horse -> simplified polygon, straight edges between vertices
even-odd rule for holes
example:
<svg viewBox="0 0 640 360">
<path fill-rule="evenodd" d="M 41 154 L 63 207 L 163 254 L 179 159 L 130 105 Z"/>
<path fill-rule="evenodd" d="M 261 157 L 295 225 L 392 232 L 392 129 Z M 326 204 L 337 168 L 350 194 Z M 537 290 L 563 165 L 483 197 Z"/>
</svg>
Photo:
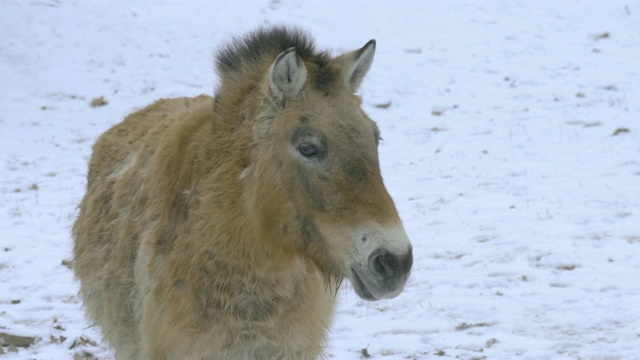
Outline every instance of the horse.
<svg viewBox="0 0 640 360">
<path fill-rule="evenodd" d="M 347 278 L 358 296 L 369 301 L 394 298 L 403 291 L 413 263 L 412 246 L 381 176 L 378 154 L 379 129 L 361 108 L 361 99 L 356 93 L 372 63 L 376 44 L 373 39 L 359 49 L 336 56 L 317 49 L 306 31 L 285 26 L 262 27 L 229 42 L 215 57 L 220 84 L 212 96 L 163 99 L 133 113 L 101 135 L 94 145 L 88 168 L 87 184 L 72 231 L 74 242 L 74 270 L 88 319 L 101 329 L 104 340 L 115 350 L 116 359 L 316 359 L 324 356 L 339 285 Z"/>
</svg>

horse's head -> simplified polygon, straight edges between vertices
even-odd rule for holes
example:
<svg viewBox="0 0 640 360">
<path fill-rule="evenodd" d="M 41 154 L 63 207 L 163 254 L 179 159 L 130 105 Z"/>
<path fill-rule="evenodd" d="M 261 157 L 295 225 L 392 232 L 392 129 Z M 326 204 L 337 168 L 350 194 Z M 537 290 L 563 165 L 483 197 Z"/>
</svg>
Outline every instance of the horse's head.
<svg viewBox="0 0 640 360">
<path fill-rule="evenodd" d="M 412 266 L 412 247 L 391 198 L 384 185 L 379 166 L 378 151 L 380 132 L 376 125 L 361 109 L 361 99 L 355 94 L 372 62 L 375 50 L 375 41 L 371 40 L 361 49 L 332 58 L 325 54 L 309 57 L 296 48 L 290 48 L 280 53 L 272 62 L 262 88 L 264 110 L 254 128 L 254 144 L 252 168 L 241 176 L 246 177 L 250 171 L 255 182 L 261 182 L 253 196 L 262 198 L 262 212 L 272 212 L 262 221 L 278 227 L 278 237 L 299 239 L 295 246 L 317 265 L 325 275 L 340 278 L 348 277 L 358 295 L 363 299 L 370 300 L 393 298 L 403 290 Z"/>
</svg>

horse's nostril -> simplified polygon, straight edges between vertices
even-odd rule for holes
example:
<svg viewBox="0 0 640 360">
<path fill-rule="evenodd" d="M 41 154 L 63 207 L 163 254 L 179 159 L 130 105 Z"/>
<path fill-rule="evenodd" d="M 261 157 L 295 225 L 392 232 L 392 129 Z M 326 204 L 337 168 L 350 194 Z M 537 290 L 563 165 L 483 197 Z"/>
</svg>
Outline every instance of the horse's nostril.
<svg viewBox="0 0 640 360">
<path fill-rule="evenodd" d="M 377 275 L 384 280 L 388 280 L 393 278 L 396 274 L 398 267 L 398 259 L 396 256 L 385 250 L 381 250 L 383 251 L 378 251 L 371 256 L 370 261 L 370 266 Z"/>
<path fill-rule="evenodd" d="M 373 266 L 374 271 L 379 275 L 384 278 L 389 278 L 390 276 L 389 275 L 391 272 L 384 263 L 382 259 L 382 256 L 378 256 L 378 257 L 374 259 L 372 264 Z"/>
</svg>

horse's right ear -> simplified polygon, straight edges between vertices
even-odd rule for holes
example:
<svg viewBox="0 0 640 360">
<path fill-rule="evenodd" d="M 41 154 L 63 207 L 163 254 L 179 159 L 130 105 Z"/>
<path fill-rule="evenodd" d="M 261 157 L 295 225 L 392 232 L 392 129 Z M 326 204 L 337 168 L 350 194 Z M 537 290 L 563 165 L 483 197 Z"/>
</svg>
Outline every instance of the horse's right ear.
<svg viewBox="0 0 640 360">
<path fill-rule="evenodd" d="M 273 96 L 279 101 L 290 100 L 296 98 L 304 86 L 307 78 L 307 70 L 302 60 L 297 54 L 296 48 L 292 47 L 280 53 L 270 68 L 268 76 L 269 78 L 269 88 Z"/>
<path fill-rule="evenodd" d="M 376 45 L 376 41 L 372 39 L 360 49 L 344 54 L 336 58 L 336 62 L 344 67 L 343 82 L 344 87 L 351 92 L 356 92 L 360 86 L 365 76 L 369 70 L 373 61 Z"/>
</svg>

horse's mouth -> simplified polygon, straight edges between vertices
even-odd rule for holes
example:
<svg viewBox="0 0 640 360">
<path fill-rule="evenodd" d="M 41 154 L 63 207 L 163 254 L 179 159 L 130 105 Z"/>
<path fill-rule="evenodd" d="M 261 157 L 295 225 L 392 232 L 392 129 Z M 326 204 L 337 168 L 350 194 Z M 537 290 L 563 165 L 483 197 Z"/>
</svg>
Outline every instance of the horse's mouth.
<svg viewBox="0 0 640 360">
<path fill-rule="evenodd" d="M 374 301 L 378 300 L 370 291 L 364 283 L 355 269 L 351 268 L 351 274 L 350 279 L 353 287 L 358 296 L 365 300 Z"/>
</svg>

